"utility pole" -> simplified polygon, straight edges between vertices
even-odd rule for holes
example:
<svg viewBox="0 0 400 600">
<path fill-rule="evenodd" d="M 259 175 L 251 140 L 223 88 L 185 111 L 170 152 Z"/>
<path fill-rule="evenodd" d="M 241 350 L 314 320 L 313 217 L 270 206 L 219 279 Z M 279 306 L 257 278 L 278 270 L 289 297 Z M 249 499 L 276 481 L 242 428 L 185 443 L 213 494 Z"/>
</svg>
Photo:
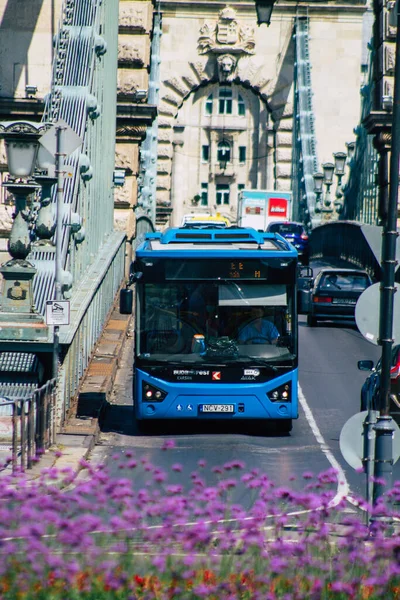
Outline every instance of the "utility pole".
<svg viewBox="0 0 400 600">
<path fill-rule="evenodd" d="M 389 194 L 387 216 L 384 222 L 382 249 L 382 279 L 381 290 L 379 342 L 382 346 L 382 360 L 379 415 L 375 426 L 376 436 L 375 459 L 375 468 L 374 475 L 377 480 L 374 485 L 374 503 L 392 487 L 393 467 L 393 435 L 394 431 L 393 422 L 390 412 L 390 379 L 391 359 L 393 340 L 393 320 L 395 284 L 397 230 L 398 194 L 399 174 L 400 138 L 400 15 L 399 9 L 400 1 L 396 5 L 396 20 L 397 24 L 395 62 L 393 110 L 391 144 Z"/>
</svg>

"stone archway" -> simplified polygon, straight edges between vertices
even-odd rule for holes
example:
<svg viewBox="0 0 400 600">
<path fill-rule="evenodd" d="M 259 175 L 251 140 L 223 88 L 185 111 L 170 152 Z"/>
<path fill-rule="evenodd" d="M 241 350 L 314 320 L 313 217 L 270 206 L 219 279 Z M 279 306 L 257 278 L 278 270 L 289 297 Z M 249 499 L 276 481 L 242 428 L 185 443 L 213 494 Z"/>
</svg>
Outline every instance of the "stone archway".
<svg viewBox="0 0 400 600">
<path fill-rule="evenodd" d="M 291 189 L 293 110 L 293 104 L 288 99 L 293 82 L 293 62 L 287 61 L 285 55 L 274 79 L 268 78 L 262 65 L 253 59 L 254 45 L 249 26 L 244 28 L 245 32 L 235 38 L 231 36 L 229 28 L 221 31 L 228 43 L 219 43 L 218 38 L 217 27 L 206 23 L 200 30 L 198 51 L 200 55 L 198 61 L 188 61 L 178 74 L 161 81 L 160 99 L 158 115 L 157 204 L 158 224 L 162 224 L 163 207 L 171 207 L 172 168 L 174 152 L 183 143 L 177 125 L 179 112 L 186 100 L 200 88 L 215 83 L 233 83 L 248 89 L 261 99 L 267 108 L 271 119 L 271 128 L 267 133 L 272 140 L 273 172 L 274 189 L 287 191 Z M 220 19 L 225 14 L 225 22 L 234 22 L 234 11 L 228 7 L 220 12 Z M 285 75 L 281 81 L 282 68 L 285 68 Z"/>
</svg>

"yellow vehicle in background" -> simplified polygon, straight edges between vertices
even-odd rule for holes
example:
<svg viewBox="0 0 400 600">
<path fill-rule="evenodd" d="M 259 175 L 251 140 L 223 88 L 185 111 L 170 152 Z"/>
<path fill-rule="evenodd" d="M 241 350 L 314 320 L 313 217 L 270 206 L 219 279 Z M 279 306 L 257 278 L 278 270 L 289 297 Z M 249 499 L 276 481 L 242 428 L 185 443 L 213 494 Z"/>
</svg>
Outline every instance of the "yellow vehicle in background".
<svg viewBox="0 0 400 600">
<path fill-rule="evenodd" d="M 191 213 L 184 215 L 182 221 L 181 226 L 206 226 L 210 225 L 224 228 L 226 227 L 230 227 L 231 224 L 229 220 L 218 213 L 212 215 L 209 213 Z"/>
</svg>

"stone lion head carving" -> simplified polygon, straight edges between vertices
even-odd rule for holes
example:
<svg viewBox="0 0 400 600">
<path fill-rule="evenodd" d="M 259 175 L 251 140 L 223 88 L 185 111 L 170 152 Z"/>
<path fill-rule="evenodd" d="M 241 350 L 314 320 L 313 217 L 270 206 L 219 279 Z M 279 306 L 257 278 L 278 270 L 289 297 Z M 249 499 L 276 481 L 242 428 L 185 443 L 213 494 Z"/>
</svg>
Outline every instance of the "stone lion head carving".
<svg viewBox="0 0 400 600">
<path fill-rule="evenodd" d="M 229 54 L 225 54 L 217 57 L 219 76 L 220 81 L 230 81 L 234 79 L 236 69 L 237 61 L 234 56 Z"/>
</svg>

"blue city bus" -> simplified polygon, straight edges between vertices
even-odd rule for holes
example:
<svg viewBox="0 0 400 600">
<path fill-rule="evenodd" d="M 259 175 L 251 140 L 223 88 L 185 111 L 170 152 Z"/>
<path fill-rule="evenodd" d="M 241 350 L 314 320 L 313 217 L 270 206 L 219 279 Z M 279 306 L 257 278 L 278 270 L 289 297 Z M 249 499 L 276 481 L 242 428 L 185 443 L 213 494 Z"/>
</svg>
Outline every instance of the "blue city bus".
<svg viewBox="0 0 400 600">
<path fill-rule="evenodd" d="M 146 234 L 145 240 L 137 248 L 128 286 L 135 284 L 135 326 L 134 395 L 135 416 L 139 430 L 153 421 L 166 420 L 272 420 L 278 432 L 286 433 L 292 430 L 292 420 L 298 418 L 298 322 L 296 296 L 297 250 L 279 234 L 260 232 L 250 228 L 186 227 Z M 275 333 L 275 339 L 268 339 L 267 334 L 257 333 L 249 339 L 255 317 Z"/>
</svg>

